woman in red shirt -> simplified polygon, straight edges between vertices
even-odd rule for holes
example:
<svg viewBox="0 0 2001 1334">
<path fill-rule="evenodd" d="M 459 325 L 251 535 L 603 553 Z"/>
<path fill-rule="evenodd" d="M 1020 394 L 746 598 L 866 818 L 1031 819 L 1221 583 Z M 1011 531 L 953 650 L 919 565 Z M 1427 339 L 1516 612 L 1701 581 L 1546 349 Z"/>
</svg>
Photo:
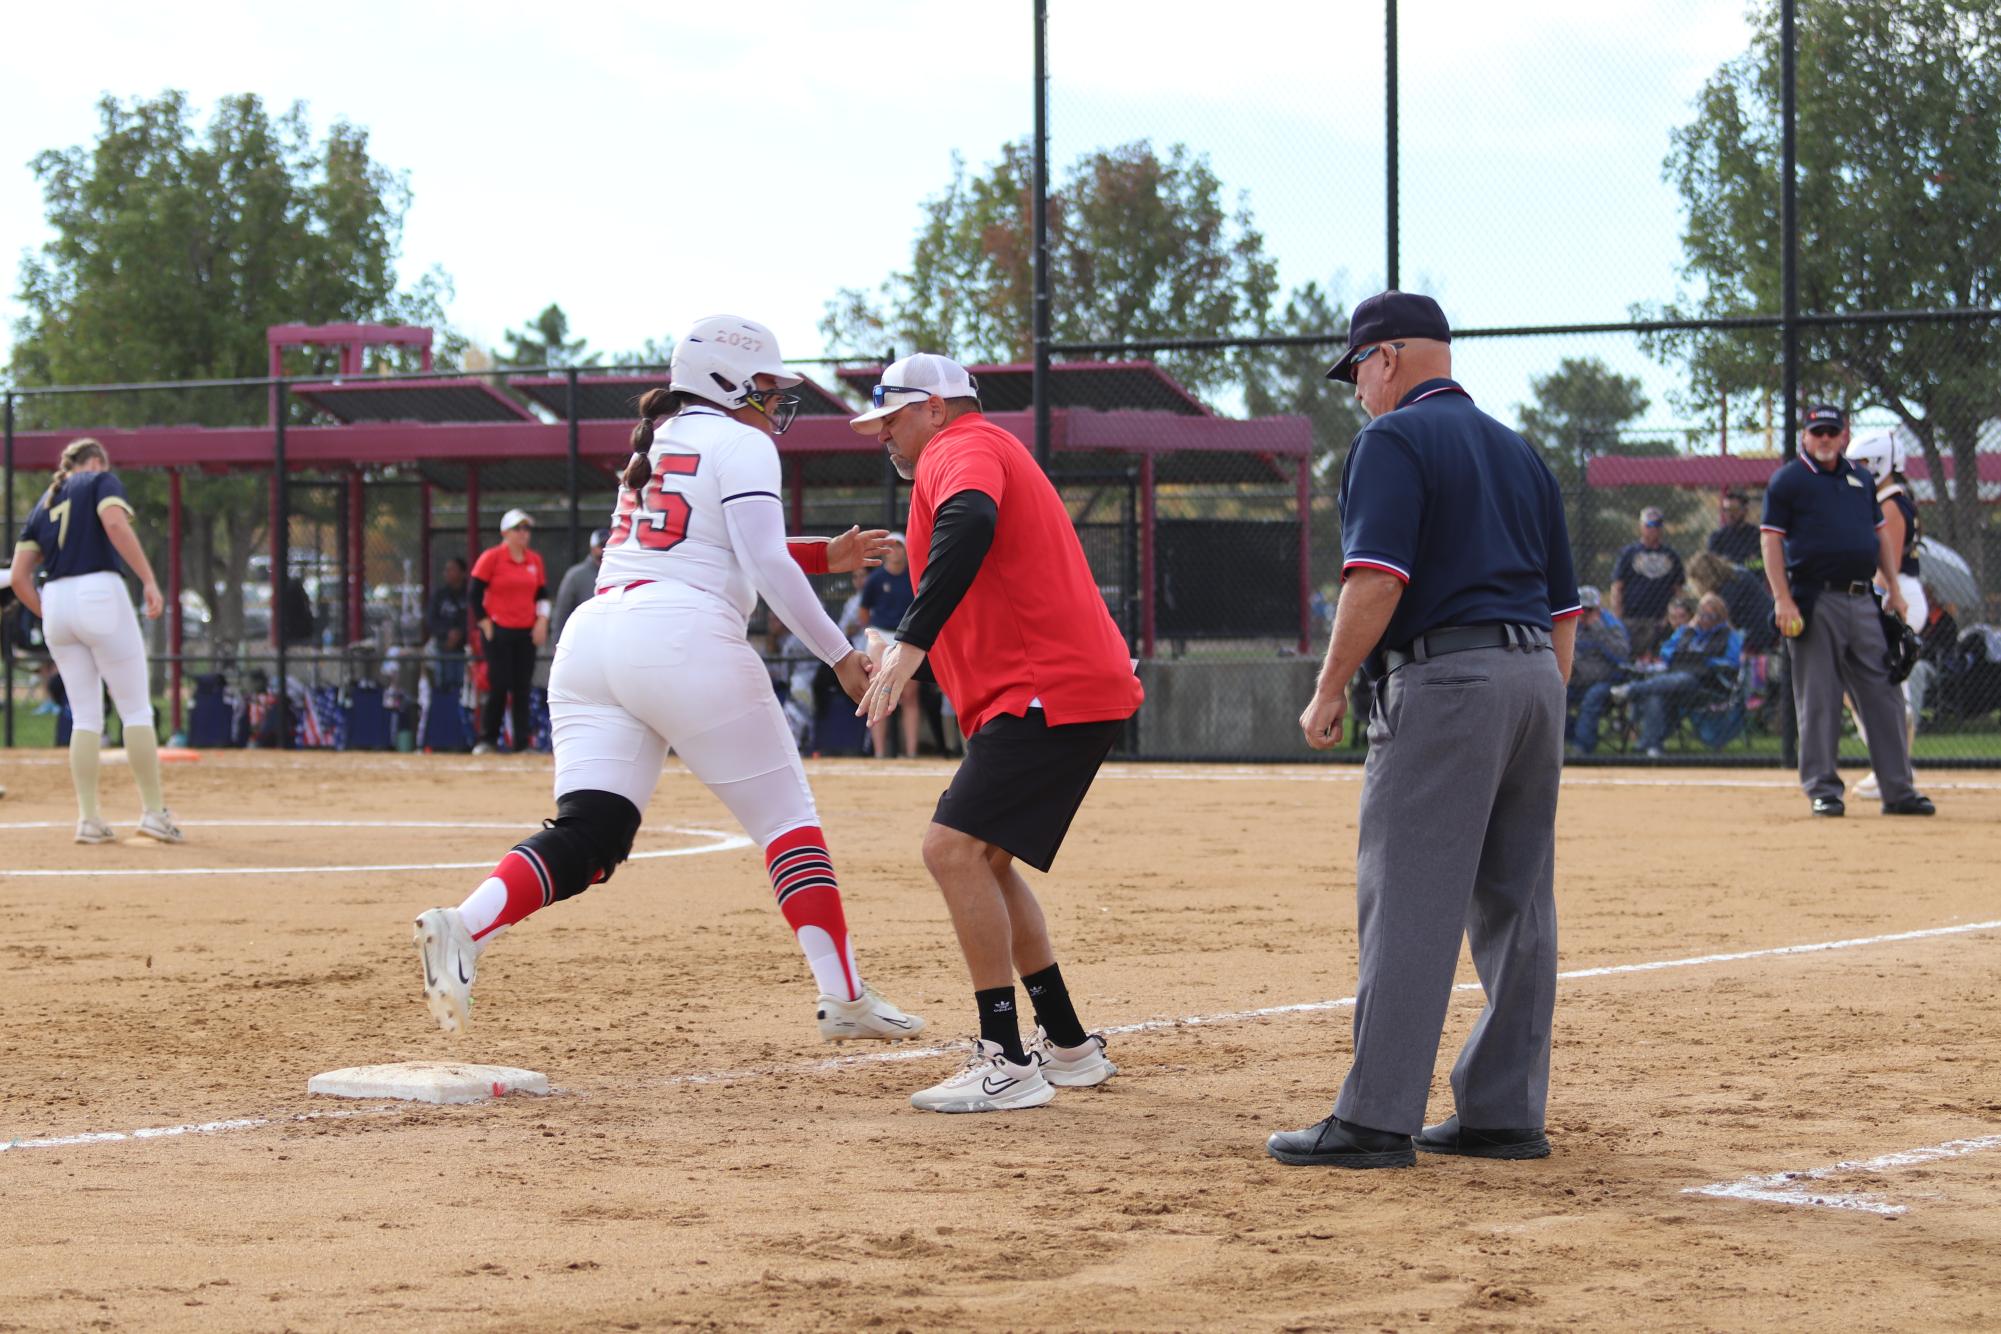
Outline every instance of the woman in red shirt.
<svg viewBox="0 0 2001 1334">
<path fill-rule="evenodd" d="M 502 542 L 482 553 L 472 569 L 470 605 L 484 640 L 490 687 L 483 714 L 481 739 L 473 753 L 488 754 L 499 750 L 501 720 L 511 698 L 513 749 L 525 752 L 533 747 L 533 723 L 529 701 L 537 651 L 547 640 L 550 605 L 543 559 L 529 545 L 534 520 L 519 508 L 509 510 L 502 518 Z"/>
</svg>

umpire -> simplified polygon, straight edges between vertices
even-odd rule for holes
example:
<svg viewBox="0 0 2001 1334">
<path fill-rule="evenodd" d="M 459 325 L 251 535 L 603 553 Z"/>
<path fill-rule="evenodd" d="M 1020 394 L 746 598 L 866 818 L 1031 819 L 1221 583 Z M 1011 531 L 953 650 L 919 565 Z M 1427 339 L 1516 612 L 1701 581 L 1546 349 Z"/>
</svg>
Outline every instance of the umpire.
<svg viewBox="0 0 2001 1334">
<path fill-rule="evenodd" d="M 1370 675 L 1369 749 L 1360 803 L 1357 878 L 1359 957 L 1353 1063 L 1330 1117 L 1307 1129 L 1272 1134 L 1267 1152 L 1282 1163 L 1367 1168 L 1411 1165 L 1418 1150 L 1491 1159 L 1547 1156 L 1544 1127 L 1556 982 L 1554 824 L 1563 748 L 1565 697 L 1580 605 L 1558 483 L 1526 441 L 1480 410 L 1450 375 L 1450 329 L 1437 303 L 1422 295 L 1388 291 L 1359 303 L 1351 320 L 1346 351 L 1328 377 L 1352 382 L 1370 421 L 1352 444 L 1340 485 L 1345 581 L 1316 694 L 1299 719 L 1311 748 L 1338 745 L 1350 679 L 1366 659 Z M 1457 1114 L 1428 1129 L 1422 1123 L 1463 934 L 1467 935 L 1488 1002 L 1451 1072 Z"/>
<path fill-rule="evenodd" d="M 1897 578 L 1903 554 L 1887 531 L 1874 477 L 1844 457 L 1850 438 L 1846 413 L 1838 405 L 1821 403 L 1806 409 L 1800 455 L 1775 472 L 1766 493 L 1761 532 L 1766 577 L 1774 597 L 1776 624 L 1789 637 L 1793 696 L 1799 725 L 1799 773 L 1814 816 L 1844 816 L 1843 786 L 1836 769 L 1844 687 L 1864 725 L 1884 815 L 1932 816 L 1935 804 L 1914 789 L 1902 695 L 1887 673 L 1888 645 L 1871 579 L 1881 573 L 1889 612 L 1902 617 L 1907 611 Z"/>
</svg>

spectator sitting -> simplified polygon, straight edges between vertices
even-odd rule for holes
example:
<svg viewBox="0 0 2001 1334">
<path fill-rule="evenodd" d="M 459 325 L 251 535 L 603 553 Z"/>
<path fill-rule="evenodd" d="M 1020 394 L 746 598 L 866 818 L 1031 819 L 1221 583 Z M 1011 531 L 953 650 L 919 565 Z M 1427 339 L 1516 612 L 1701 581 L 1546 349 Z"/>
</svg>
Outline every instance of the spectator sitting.
<svg viewBox="0 0 2001 1334">
<path fill-rule="evenodd" d="M 1611 611 L 1626 624 L 1634 656 L 1649 657 L 1663 640 L 1663 620 L 1684 581 L 1684 564 L 1678 553 L 1664 542 L 1664 515 L 1658 507 L 1646 507 L 1640 517 L 1640 540 L 1625 547 L 1616 560 L 1611 588 Z"/>
<path fill-rule="evenodd" d="M 463 686 L 465 671 L 465 653 L 469 621 L 468 567 L 464 559 L 454 556 L 445 561 L 442 584 L 433 590 L 427 616 L 431 652 L 435 657 L 435 681 L 437 690 L 445 699 L 456 701 Z"/>
<path fill-rule="evenodd" d="M 1594 752 L 1598 741 L 1599 722 L 1614 685 L 1624 679 L 1630 667 L 1630 645 L 1624 625 L 1604 609 L 1599 589 L 1586 585 L 1578 590 L 1581 606 L 1568 694 L 1578 709 L 1572 748 L 1576 754 L 1588 755 Z"/>
<path fill-rule="evenodd" d="M 1759 526 L 1746 520 L 1748 497 L 1742 490 L 1732 487 L 1724 492 L 1719 509 L 1719 525 L 1707 539 L 1707 552 L 1719 555 L 1729 562 L 1756 573 L 1762 572 L 1763 564 Z M 1740 628 L 1749 628 L 1745 622 L 1738 622 Z M 1692 560 L 1689 567 L 1692 574 L 1694 566 Z"/>
<path fill-rule="evenodd" d="M 1611 689 L 1612 699 L 1635 702 L 1641 714 L 1640 746 L 1648 758 L 1659 758 L 1670 726 L 1682 713 L 1699 702 L 1727 697 L 1735 688 L 1742 663 L 1744 635 L 1730 625 L 1727 604 L 1713 592 L 1702 597 L 1693 620 L 1675 630 L 1663 645 L 1662 657 L 1667 669 L 1654 676 Z M 1712 732 L 1702 738 L 1714 747 L 1727 740 L 1733 726 L 1718 740 Z"/>
<path fill-rule="evenodd" d="M 1777 644 L 1778 634 L 1773 621 L 1773 601 L 1766 581 L 1746 568 L 1737 567 L 1712 550 L 1697 555 L 1688 562 L 1687 570 L 1690 586 L 1699 594 L 1714 593 L 1722 597 L 1728 608 L 1730 623 L 1744 633 L 1746 651 L 1759 654 L 1771 652 Z"/>
<path fill-rule="evenodd" d="M 885 637 L 892 639 L 913 601 L 914 592 L 908 570 L 908 557 L 902 533 L 891 533 L 882 565 L 870 573 L 861 593 L 860 614 L 863 628 L 874 627 Z M 898 706 L 903 758 L 916 758 L 921 720 L 921 690 L 913 688 L 904 691 Z M 889 725 L 886 718 L 870 728 L 875 757 L 887 758 Z"/>
<path fill-rule="evenodd" d="M 1927 622 L 1920 630 L 1921 655 L 1906 683 L 1906 695 L 1912 717 L 1921 727 L 1923 711 L 1928 694 L 1944 672 L 1952 665 L 1958 647 L 1959 627 L 1950 609 L 1934 594 L 1928 598 Z"/>
</svg>

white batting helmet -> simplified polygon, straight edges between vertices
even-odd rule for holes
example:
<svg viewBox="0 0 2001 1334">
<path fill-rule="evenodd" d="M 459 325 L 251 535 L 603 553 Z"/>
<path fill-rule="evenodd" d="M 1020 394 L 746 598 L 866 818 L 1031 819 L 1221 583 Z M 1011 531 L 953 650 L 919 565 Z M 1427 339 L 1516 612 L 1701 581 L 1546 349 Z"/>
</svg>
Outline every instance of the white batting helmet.
<svg viewBox="0 0 2001 1334">
<path fill-rule="evenodd" d="M 1850 462 L 1866 469 L 1879 481 L 1902 469 L 1905 451 L 1893 432 L 1883 432 L 1852 442 L 1845 454 Z"/>
<path fill-rule="evenodd" d="M 801 377 L 789 372 L 783 365 L 777 339 L 766 325 L 740 317 L 726 314 L 710 316 L 696 322 L 675 347 L 670 364 L 670 390 L 687 393 L 731 409 L 742 407 L 755 389 L 754 376 L 761 374 L 771 375 L 779 387 L 788 388 L 801 383 Z"/>
</svg>

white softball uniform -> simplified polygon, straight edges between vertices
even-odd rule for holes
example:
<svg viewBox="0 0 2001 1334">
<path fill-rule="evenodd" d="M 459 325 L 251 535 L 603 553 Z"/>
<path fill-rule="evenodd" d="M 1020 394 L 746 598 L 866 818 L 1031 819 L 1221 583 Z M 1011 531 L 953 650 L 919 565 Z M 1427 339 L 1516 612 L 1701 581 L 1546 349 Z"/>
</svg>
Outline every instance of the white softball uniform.
<svg viewBox="0 0 2001 1334">
<path fill-rule="evenodd" d="M 622 485 L 598 576 L 599 593 L 572 613 L 558 644 L 549 686 L 557 796 L 584 789 L 616 792 L 645 810 L 669 747 L 722 799 L 760 846 L 787 830 L 819 822 L 796 746 L 764 665 L 745 637 L 758 594 L 816 655 L 831 665 L 852 650 L 786 548 L 778 451 L 768 436 L 713 409 L 694 407 L 673 416 L 653 441 L 651 478 L 637 493 Z"/>
<path fill-rule="evenodd" d="M 51 580 L 41 589 L 44 617 L 44 636 L 66 690 L 75 731 L 104 732 L 103 695 L 107 686 L 122 722 L 128 726 L 152 725 L 154 714 L 147 683 L 147 664 L 142 632 L 123 577 L 113 571 L 101 571 Z"/>
</svg>

